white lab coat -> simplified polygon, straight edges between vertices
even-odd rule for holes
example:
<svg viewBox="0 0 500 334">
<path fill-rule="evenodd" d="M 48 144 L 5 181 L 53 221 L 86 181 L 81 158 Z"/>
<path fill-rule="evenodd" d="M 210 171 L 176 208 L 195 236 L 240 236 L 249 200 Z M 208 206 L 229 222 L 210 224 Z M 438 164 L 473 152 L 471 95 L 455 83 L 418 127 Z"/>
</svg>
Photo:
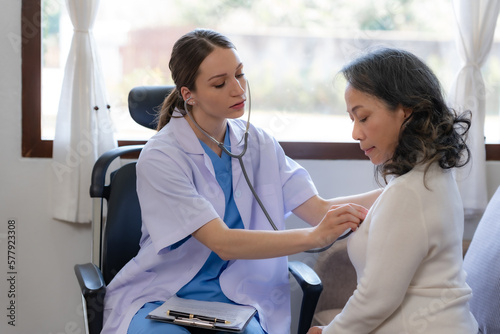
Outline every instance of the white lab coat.
<svg viewBox="0 0 500 334">
<path fill-rule="evenodd" d="M 116 276 L 108 286 L 105 301 L 104 328 L 102 333 L 125 333 L 133 316 L 146 302 L 166 300 L 192 279 L 203 265 L 212 251 L 192 237 L 178 248 L 171 250 L 169 246 L 183 239 L 214 218 L 223 217 L 225 206 L 224 195 L 216 180 L 212 163 L 185 118 L 173 118 L 166 126 L 148 141 L 139 158 L 137 165 L 137 189 L 141 207 L 143 224 L 140 252 Z M 278 229 L 285 229 L 285 216 L 318 192 L 306 170 L 285 155 L 277 141 L 260 129 L 251 125 L 248 140 L 248 148 L 243 160 L 250 179 Z M 232 260 L 220 278 L 221 288 L 227 297 L 237 303 L 252 305 L 258 310 L 262 327 L 269 333 L 276 334 L 290 333 L 290 296 L 286 257 L 261 260 Z M 237 160 L 233 158 L 232 165 L 234 199 L 246 229 L 273 230 L 250 191 Z M 239 141 L 245 131 L 246 121 L 229 119 L 231 150 L 236 154 L 242 151 L 244 143 Z"/>
</svg>

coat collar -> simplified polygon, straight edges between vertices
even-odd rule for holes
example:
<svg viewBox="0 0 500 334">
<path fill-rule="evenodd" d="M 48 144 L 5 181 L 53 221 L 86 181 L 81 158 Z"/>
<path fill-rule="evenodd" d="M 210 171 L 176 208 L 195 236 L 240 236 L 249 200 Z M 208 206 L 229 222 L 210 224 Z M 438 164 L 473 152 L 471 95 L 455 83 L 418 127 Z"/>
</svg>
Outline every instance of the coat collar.
<svg viewBox="0 0 500 334">
<path fill-rule="evenodd" d="M 194 132 L 185 118 L 188 116 L 182 117 L 178 117 L 183 115 L 176 109 L 173 114 L 173 117 L 170 119 L 169 124 L 179 145 L 186 153 L 191 154 L 203 154 L 204 150 Z"/>
</svg>

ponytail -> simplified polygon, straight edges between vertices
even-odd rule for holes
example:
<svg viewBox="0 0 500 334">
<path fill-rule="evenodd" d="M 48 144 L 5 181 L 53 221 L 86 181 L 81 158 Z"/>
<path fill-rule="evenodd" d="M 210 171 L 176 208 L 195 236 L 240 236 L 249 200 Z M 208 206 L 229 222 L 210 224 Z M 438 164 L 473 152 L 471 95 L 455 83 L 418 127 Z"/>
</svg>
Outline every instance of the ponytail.
<svg viewBox="0 0 500 334">
<path fill-rule="evenodd" d="M 160 110 L 157 117 L 158 122 L 157 127 L 157 131 L 161 130 L 170 120 L 173 116 L 173 111 L 177 108 L 182 111 L 184 107 L 184 101 L 176 87 L 175 87 L 165 99 L 163 102 Z"/>
</svg>

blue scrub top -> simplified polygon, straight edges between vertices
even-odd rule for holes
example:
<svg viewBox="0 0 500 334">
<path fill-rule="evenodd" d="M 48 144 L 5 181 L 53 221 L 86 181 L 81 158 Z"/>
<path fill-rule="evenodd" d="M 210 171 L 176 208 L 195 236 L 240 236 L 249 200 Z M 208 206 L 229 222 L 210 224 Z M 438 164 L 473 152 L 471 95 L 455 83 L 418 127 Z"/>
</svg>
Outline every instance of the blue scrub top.
<svg viewBox="0 0 500 334">
<path fill-rule="evenodd" d="M 227 266 L 228 262 L 221 259 L 215 252 L 211 252 L 209 257 L 203 266 L 193 279 L 177 292 L 177 296 L 184 298 L 199 300 L 206 300 L 233 303 L 224 294 L 221 289 L 219 279 L 220 275 Z M 225 211 L 223 220 L 229 228 L 244 229 L 243 222 L 233 197 L 231 157 L 223 151 L 220 157 L 207 145 L 200 140 L 200 143 L 211 160 L 215 171 L 216 178 L 223 191 L 225 198 Z M 228 126 L 225 137 L 224 144 L 230 152 L 229 128 Z M 171 246 L 173 249 L 178 247 L 190 237 L 190 236 L 185 239 Z"/>
</svg>

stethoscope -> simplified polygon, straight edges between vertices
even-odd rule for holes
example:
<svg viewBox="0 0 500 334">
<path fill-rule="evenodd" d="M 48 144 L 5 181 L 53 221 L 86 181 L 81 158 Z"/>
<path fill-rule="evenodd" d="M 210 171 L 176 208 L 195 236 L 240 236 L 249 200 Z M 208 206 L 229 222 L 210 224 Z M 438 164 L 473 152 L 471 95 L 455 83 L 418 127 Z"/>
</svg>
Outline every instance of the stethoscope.
<svg viewBox="0 0 500 334">
<path fill-rule="evenodd" d="M 264 205 L 259 197 L 250 181 L 242 158 L 246 152 L 248 147 L 248 138 L 250 122 L 251 106 L 251 102 L 250 87 L 247 80 L 247 87 L 249 99 L 248 108 L 248 117 L 245 131 L 238 144 L 244 141 L 244 147 L 240 154 L 234 154 L 225 147 L 224 143 L 220 142 L 203 129 L 195 120 L 188 108 L 188 104 L 192 97 L 190 97 L 184 101 L 184 110 L 195 126 L 199 130 L 220 148 L 225 153 L 231 157 L 237 159 L 239 163 L 246 181 L 255 199 L 258 203 L 270 224 L 275 231 L 279 231 Z M 350 230 L 343 234 L 330 244 L 322 248 L 313 249 L 305 251 L 307 253 L 318 253 L 328 249 L 337 241 L 344 239 L 350 235 L 354 231 Z"/>
</svg>

